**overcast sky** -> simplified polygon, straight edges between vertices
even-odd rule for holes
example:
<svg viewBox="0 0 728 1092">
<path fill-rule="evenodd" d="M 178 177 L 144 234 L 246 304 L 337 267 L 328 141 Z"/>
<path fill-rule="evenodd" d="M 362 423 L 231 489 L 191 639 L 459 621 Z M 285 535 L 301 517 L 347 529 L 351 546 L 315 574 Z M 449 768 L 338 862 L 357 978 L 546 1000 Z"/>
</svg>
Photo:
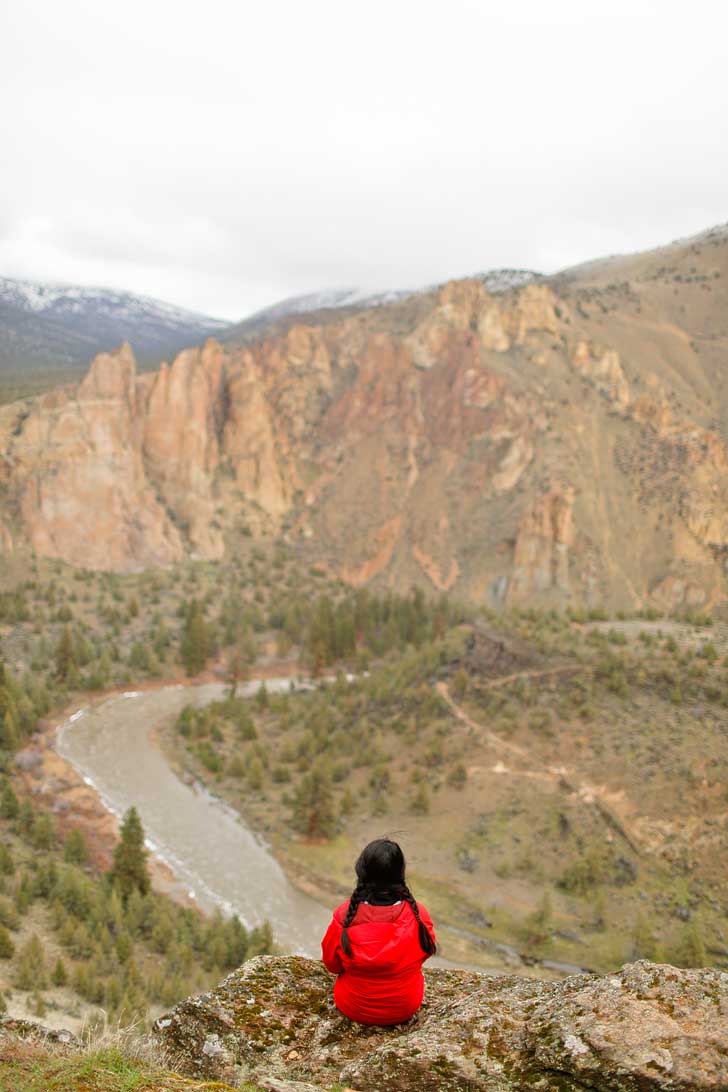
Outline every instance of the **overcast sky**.
<svg viewBox="0 0 728 1092">
<path fill-rule="evenodd" d="M 594 256 L 652 246 L 728 220 L 728 7 L 722 2 L 655 0 L 369 0 L 357 4 L 341 0 L 123 0 L 6 0 L 0 13 L 0 138 L 4 152 L 0 183 L 0 274 L 123 287 L 233 320 L 290 294 L 338 286 L 405 287 L 504 265 L 550 271 Z"/>
</svg>

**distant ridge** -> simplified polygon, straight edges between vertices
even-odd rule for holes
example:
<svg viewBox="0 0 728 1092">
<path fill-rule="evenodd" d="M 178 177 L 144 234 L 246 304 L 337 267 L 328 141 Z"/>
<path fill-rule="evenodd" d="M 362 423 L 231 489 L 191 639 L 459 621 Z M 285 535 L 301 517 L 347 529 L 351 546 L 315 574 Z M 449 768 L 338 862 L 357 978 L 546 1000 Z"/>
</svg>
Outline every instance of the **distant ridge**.
<svg viewBox="0 0 728 1092">
<path fill-rule="evenodd" d="M 369 289 L 351 288 L 331 289 L 289 297 L 257 311 L 230 327 L 223 336 L 224 341 L 247 340 L 261 335 L 267 328 L 276 326 L 297 315 L 322 315 L 347 309 L 358 312 L 399 302 L 408 298 L 433 292 L 445 281 L 416 287 L 375 291 Z M 479 279 L 491 294 L 502 293 L 541 279 L 543 275 L 531 270 L 503 268 L 467 275 L 461 279 Z"/>
<path fill-rule="evenodd" d="M 225 328 L 229 323 L 141 295 L 110 289 L 0 277 L 0 373 L 84 369 L 94 355 L 126 341 L 131 343 L 141 364 L 152 364 Z"/>
</svg>

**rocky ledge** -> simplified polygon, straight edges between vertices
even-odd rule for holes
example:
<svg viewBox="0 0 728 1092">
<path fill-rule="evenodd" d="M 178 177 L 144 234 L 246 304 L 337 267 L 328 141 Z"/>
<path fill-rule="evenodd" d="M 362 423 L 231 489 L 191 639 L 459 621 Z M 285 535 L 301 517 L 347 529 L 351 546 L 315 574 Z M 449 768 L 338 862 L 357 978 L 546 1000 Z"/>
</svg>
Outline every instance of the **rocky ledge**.
<svg viewBox="0 0 728 1092">
<path fill-rule="evenodd" d="M 652 1090 L 728 1091 L 728 974 L 711 969 L 689 970 L 642 961 L 625 965 L 618 973 L 604 976 L 576 975 L 555 983 L 510 976 L 490 977 L 469 971 L 426 970 L 426 999 L 419 1013 L 405 1024 L 386 1029 L 356 1025 L 339 1015 L 332 1002 L 332 979 L 320 962 L 296 957 L 263 957 L 249 961 L 209 993 L 187 999 L 155 1023 L 155 1032 L 191 1074 L 235 1083 L 246 1079 L 271 1092 L 318 1092 L 334 1085 L 369 1092 L 589 1092 L 648 1092 Z"/>
</svg>

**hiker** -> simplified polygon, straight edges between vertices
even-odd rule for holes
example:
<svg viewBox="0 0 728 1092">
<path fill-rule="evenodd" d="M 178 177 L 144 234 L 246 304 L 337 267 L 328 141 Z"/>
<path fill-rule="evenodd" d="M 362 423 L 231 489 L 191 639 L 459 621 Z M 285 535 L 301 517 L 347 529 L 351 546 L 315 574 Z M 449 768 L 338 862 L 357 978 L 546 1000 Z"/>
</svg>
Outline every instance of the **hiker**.
<svg viewBox="0 0 728 1092">
<path fill-rule="evenodd" d="M 400 845 L 382 837 L 370 842 L 362 851 L 355 865 L 357 884 L 350 899 L 338 906 L 322 942 L 322 957 L 326 968 L 337 976 L 334 986 L 334 1002 L 342 1014 L 359 1023 L 383 1026 L 401 1023 L 409 1019 L 421 1005 L 424 992 L 424 979 L 421 968 L 424 961 L 436 952 L 436 940 L 432 920 L 424 906 L 416 902 L 405 882 L 405 860 Z"/>
</svg>

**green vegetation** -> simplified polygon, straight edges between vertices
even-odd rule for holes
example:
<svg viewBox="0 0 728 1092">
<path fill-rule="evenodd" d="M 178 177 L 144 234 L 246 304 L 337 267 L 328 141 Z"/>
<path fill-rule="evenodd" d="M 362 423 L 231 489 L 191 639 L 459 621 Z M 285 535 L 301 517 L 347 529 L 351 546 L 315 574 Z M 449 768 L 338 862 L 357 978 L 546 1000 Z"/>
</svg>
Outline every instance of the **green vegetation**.
<svg viewBox="0 0 728 1092">
<path fill-rule="evenodd" d="M 290 547 L 264 547 L 246 539 L 230 562 L 187 562 L 174 571 L 127 575 L 75 572 L 57 562 L 32 560 L 23 572 L 0 574 L 0 633 L 5 665 L 0 676 L 0 764 L 23 745 L 40 720 L 68 702 L 77 690 L 93 691 L 214 670 L 229 683 L 225 700 L 184 711 L 164 741 L 184 768 L 209 783 L 270 837 L 280 858 L 326 890 L 349 887 L 354 851 L 372 831 L 403 831 L 420 889 L 437 915 L 473 940 L 467 957 L 494 961 L 497 943 L 512 943 L 531 958 L 549 957 L 604 970 L 653 945 L 668 958 L 727 964 L 723 919 L 728 893 L 720 861 L 726 849 L 725 721 L 728 704 L 728 643 L 725 628 L 702 614 L 670 619 L 653 610 L 610 618 L 603 609 L 567 612 L 524 610 L 495 614 L 413 592 L 405 596 L 348 590 L 317 570 L 302 572 Z M 49 816 L 33 824 L 25 806 L 0 783 L 0 817 L 22 829 L 39 854 L 59 851 Z M 274 686 L 242 689 L 264 657 L 268 673 L 288 674 L 296 662 L 316 678 L 311 691 L 277 693 Z M 67 842 L 62 863 L 87 869 L 84 845 Z M 544 929 L 534 917 L 547 888 L 552 912 Z"/>
<path fill-rule="evenodd" d="M 304 659 L 325 667 L 341 654 L 343 640 L 351 648 L 352 612 L 344 616 L 338 605 L 339 585 L 320 574 L 303 574 L 283 548 L 277 549 L 270 564 L 258 546 L 248 545 L 248 553 L 224 564 L 189 562 L 174 571 L 152 571 L 126 576 L 72 569 L 60 562 L 33 558 L 0 571 L 0 758 L 22 747 L 40 719 L 63 707 L 76 691 L 95 692 L 154 680 L 197 675 L 216 659 L 223 659 L 232 690 L 245 677 L 267 643 L 272 643 L 281 657 L 300 651 Z M 407 599 L 403 605 L 393 599 L 384 611 L 381 625 L 365 619 L 375 655 L 389 647 L 397 626 L 418 626 L 419 599 Z M 363 616 L 361 602 L 354 617 L 358 626 Z M 311 612 L 311 592 L 317 608 Z"/>
<path fill-rule="evenodd" d="M 479 959 L 492 941 L 514 944 L 528 958 L 559 959 L 599 970 L 614 968 L 641 950 L 654 950 L 673 962 L 694 965 L 701 951 L 706 962 L 726 965 L 722 910 L 728 890 L 720 860 L 728 845 L 722 786 L 728 778 L 724 731 L 728 686 L 728 645 L 705 638 L 700 628 L 665 622 L 665 631 L 601 618 L 576 624 L 555 612 L 523 611 L 468 620 L 461 610 L 435 624 L 441 604 L 423 604 L 415 613 L 422 623 L 410 630 L 385 623 L 386 653 L 381 652 L 382 629 L 354 625 L 359 638 L 347 661 L 369 670 L 348 681 L 343 672 L 308 691 L 276 693 L 266 690 L 184 710 L 166 737 L 171 750 L 195 775 L 208 780 L 256 826 L 270 831 L 279 854 L 326 887 L 349 884 L 357 843 L 378 830 L 405 830 L 422 888 L 440 917 L 473 936 Z M 316 610 L 314 650 L 328 647 L 320 633 L 337 633 L 336 619 L 355 617 L 357 593 L 349 593 L 332 609 Z M 676 712 L 673 693 L 679 679 L 684 702 Z M 382 607 L 369 595 L 370 618 Z M 703 796 L 707 776 L 712 806 Z M 326 662 L 323 650 L 311 663 Z"/>
<path fill-rule="evenodd" d="M 0 820 L 3 853 L 0 881 L 0 993 L 7 1000 L 23 994 L 32 995 L 36 1016 L 59 1004 L 58 991 L 64 991 L 61 999 L 78 1018 L 82 1012 L 93 1022 L 94 1014 L 110 1020 L 137 1021 L 213 984 L 248 958 L 272 950 L 272 936 L 267 923 L 249 932 L 236 916 L 226 921 L 219 914 L 207 919 L 195 909 L 182 907 L 150 889 L 143 851 L 144 832 L 133 807 L 126 815 L 110 872 L 100 876 L 86 862 L 87 852 L 80 832 L 71 830 L 62 846 L 50 815 L 21 802 L 11 818 Z M 3 786 L 4 800 L 17 799 L 7 780 Z"/>
<path fill-rule="evenodd" d="M 119 891 L 124 902 L 135 892 L 145 895 L 149 892 L 151 884 L 146 862 L 146 850 L 144 844 L 144 833 L 137 810 L 132 806 L 125 815 L 120 830 L 120 839 L 114 850 L 112 867 L 109 875 L 112 883 Z"/>
<path fill-rule="evenodd" d="M 233 1092 L 232 1087 L 218 1082 L 199 1081 L 175 1073 L 163 1055 L 157 1059 L 151 1046 L 144 1042 L 141 1051 L 129 1036 L 122 1033 L 118 1038 L 121 1045 L 96 1046 L 92 1043 L 82 1049 L 23 1039 L 9 1041 L 0 1047 L 0 1084 L 5 1092 L 68 1092 L 82 1089 L 86 1092 L 173 1092 Z M 253 1085 L 249 1085 L 244 1092 L 257 1092 Z"/>
</svg>

